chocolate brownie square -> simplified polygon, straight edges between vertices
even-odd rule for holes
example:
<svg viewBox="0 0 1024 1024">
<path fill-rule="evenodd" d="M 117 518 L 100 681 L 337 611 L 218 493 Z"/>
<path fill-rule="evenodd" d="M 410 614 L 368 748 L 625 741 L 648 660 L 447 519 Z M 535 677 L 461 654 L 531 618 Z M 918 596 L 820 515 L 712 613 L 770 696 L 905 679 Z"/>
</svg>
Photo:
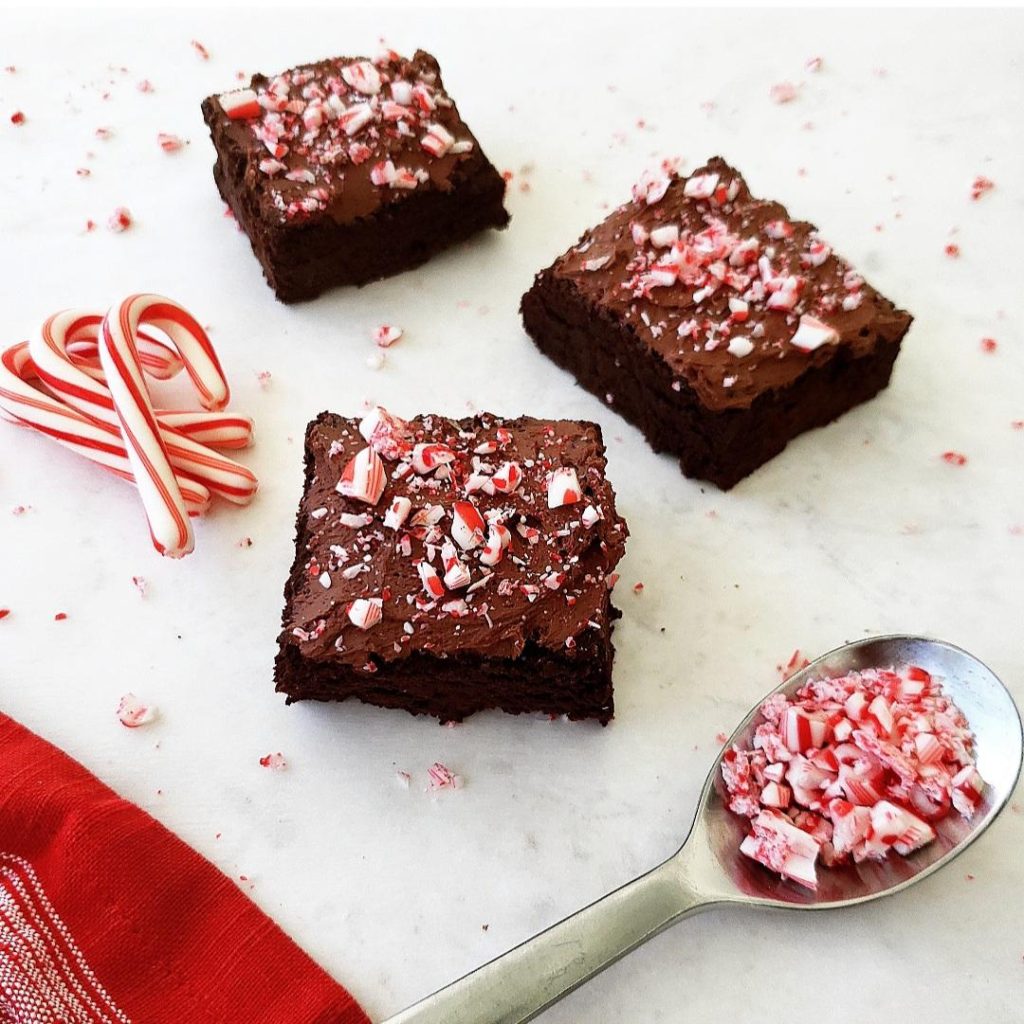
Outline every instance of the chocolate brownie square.
<svg viewBox="0 0 1024 1024">
<path fill-rule="evenodd" d="M 632 198 L 537 276 L 521 303 L 524 326 L 539 348 L 643 432 L 653 448 L 678 456 L 683 472 L 728 489 L 779 452 L 799 433 L 828 423 L 885 387 L 912 317 L 879 294 L 822 239 L 813 224 L 792 219 L 783 205 L 752 196 L 741 174 L 718 157 L 687 178 L 668 171 L 643 178 Z"/>
<path fill-rule="evenodd" d="M 292 302 L 311 298 L 336 285 L 361 284 L 417 266 L 439 251 L 489 227 L 504 228 L 509 218 L 503 206 L 505 181 L 490 163 L 445 90 L 437 62 L 430 54 L 418 50 L 410 61 L 389 50 L 377 59 L 335 58 L 296 67 L 275 76 L 253 75 L 248 87 L 206 98 L 202 106 L 217 155 L 213 174 L 221 194 L 248 237 L 268 281 L 281 301 Z"/>
<path fill-rule="evenodd" d="M 606 475 L 602 433 L 595 423 L 481 415 L 457 421 L 429 414 L 406 422 L 378 407 L 360 421 L 325 412 L 307 426 L 305 445 L 305 487 L 297 517 L 296 557 L 285 589 L 285 607 L 275 674 L 277 690 L 293 700 L 359 700 L 454 722 L 487 707 L 607 721 L 612 717 L 612 587 L 628 533 Z"/>
</svg>

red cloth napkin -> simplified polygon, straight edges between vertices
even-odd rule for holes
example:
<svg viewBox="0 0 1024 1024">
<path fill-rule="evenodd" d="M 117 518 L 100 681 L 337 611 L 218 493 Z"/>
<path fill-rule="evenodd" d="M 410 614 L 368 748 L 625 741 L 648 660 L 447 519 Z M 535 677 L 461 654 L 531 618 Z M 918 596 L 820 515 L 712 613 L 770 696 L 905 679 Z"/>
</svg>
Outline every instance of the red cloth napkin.
<svg viewBox="0 0 1024 1024">
<path fill-rule="evenodd" d="M 0 713 L 0 1020 L 8 1024 L 233 1024 L 370 1024 L 355 1000 L 306 955 L 222 873 L 138 807 L 118 797 L 76 761 Z"/>
</svg>

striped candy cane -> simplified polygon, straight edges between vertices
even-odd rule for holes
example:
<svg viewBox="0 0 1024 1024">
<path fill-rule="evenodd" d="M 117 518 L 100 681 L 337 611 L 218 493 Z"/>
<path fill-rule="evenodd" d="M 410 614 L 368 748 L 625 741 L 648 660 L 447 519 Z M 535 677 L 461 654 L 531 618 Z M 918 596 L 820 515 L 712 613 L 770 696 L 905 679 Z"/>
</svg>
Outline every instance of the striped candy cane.
<svg viewBox="0 0 1024 1024">
<path fill-rule="evenodd" d="M 217 494 L 235 503 L 244 504 L 251 500 L 256 490 L 256 479 L 246 467 L 211 450 L 210 445 L 233 448 L 246 446 L 252 439 L 252 423 L 245 418 L 216 411 L 200 412 L 155 411 L 162 444 L 175 471 L 200 481 Z M 74 339 L 94 330 L 95 314 L 70 309 L 50 317 L 44 324 L 39 336 L 30 341 L 30 347 L 39 375 L 50 391 L 93 420 L 106 425 L 111 432 L 120 437 L 121 424 L 110 389 L 101 371 L 97 377 L 73 360 L 68 350 Z M 215 370 L 203 367 L 206 374 L 200 394 L 201 401 L 211 402 L 211 386 L 226 395 L 227 386 L 217 365 Z M 197 331 L 203 330 L 181 310 Z M 188 360 L 179 360 L 179 365 L 190 368 Z M 139 351 L 139 366 L 143 362 Z"/>
<path fill-rule="evenodd" d="M 52 438 L 65 447 L 95 462 L 122 479 L 134 483 L 134 476 L 120 436 L 113 435 L 83 415 L 56 400 L 30 383 L 37 378 L 27 342 L 21 342 L 0 354 L 0 412 L 15 425 L 33 429 Z M 178 482 L 190 515 L 199 515 L 209 507 L 211 496 L 209 490 L 199 482 L 182 477 Z"/>
<path fill-rule="evenodd" d="M 146 388 L 135 339 L 142 321 L 161 329 L 176 346 L 205 409 L 217 411 L 227 403 L 229 392 L 221 368 L 202 328 L 185 310 L 168 300 L 152 294 L 131 295 L 109 310 L 101 325 L 99 354 L 127 453 L 147 515 L 154 545 L 164 555 L 180 558 L 194 550 L 194 536 L 181 491 L 178 487 L 167 447 Z"/>
<path fill-rule="evenodd" d="M 176 558 L 189 553 L 195 543 L 188 517 L 204 512 L 214 494 L 241 505 L 249 502 L 257 490 L 257 481 L 249 469 L 213 449 L 243 448 L 252 442 L 253 426 L 248 418 L 224 412 L 230 393 L 217 357 L 202 327 L 178 304 L 156 295 L 132 295 L 103 316 L 93 311 L 68 310 L 47 319 L 38 338 L 12 346 L 0 354 L 0 416 L 49 436 L 139 487 L 154 543 L 160 552 Z M 143 374 L 156 379 L 169 379 L 185 369 L 203 405 L 203 411 L 154 409 Z M 144 323 L 155 329 L 168 340 L 141 329 Z"/>
</svg>

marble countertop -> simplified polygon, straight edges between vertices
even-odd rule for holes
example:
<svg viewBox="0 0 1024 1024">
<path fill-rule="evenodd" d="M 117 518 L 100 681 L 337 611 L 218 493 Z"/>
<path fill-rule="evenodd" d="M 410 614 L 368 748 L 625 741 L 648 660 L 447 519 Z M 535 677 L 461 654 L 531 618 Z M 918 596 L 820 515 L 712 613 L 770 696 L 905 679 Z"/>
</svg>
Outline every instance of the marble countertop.
<svg viewBox="0 0 1024 1024">
<path fill-rule="evenodd" d="M 155 289 L 181 301 L 210 326 L 241 410 L 256 416 L 259 442 L 245 457 L 263 481 L 258 501 L 247 511 L 219 508 L 197 525 L 197 553 L 179 563 L 155 555 L 133 491 L 49 443 L 0 423 L 0 607 L 0 707 L 77 758 L 224 869 L 379 1020 L 666 858 L 682 838 L 719 742 L 798 648 L 812 657 L 848 639 L 889 631 L 924 632 L 963 645 L 989 663 L 1023 702 L 1024 458 L 1021 291 L 1024 72 L 1021 12 L 426 13 L 410 10 L 279 16 L 197 11 L 168 15 L 64 14 L 59 25 L 3 14 L 0 82 L 4 340 L 24 338 L 58 307 L 107 305 L 124 292 Z M 373 399 L 401 412 L 487 410 L 596 419 L 605 427 L 610 474 L 631 532 L 618 601 L 615 721 L 607 728 L 487 713 L 454 728 L 361 706 L 283 706 L 270 676 L 301 476 L 302 427 L 320 409 L 354 412 Z M 534 350 L 519 325 L 517 302 L 534 274 L 627 195 L 642 169 L 672 155 L 691 167 L 719 152 L 743 170 L 755 192 L 787 202 L 916 319 L 887 392 L 828 428 L 805 436 L 728 495 L 682 477 L 675 464 Z M 199 100 L 233 85 L 237 69 L 271 71 L 330 52 L 373 52 L 380 34 L 398 50 L 432 49 L 465 116 L 498 168 L 509 168 L 512 224 L 398 278 L 290 308 L 277 304 L 215 191 Z M 985 1021 L 1019 1016 L 1022 996 L 1021 793 L 1002 821 L 951 869 L 893 900 L 834 915 L 707 914 L 673 928 L 547 1013 L 544 1024 L 777 1019 Z M 126 689 L 159 706 L 158 722 L 125 731 L 112 711 Z M 381 370 L 370 369 L 371 329 L 386 320 L 406 328 Z M 426 769 L 440 759 L 466 780 L 460 791 L 428 792 Z M 136 219 L 121 236 L 103 226 L 120 204 Z M 792 103 L 773 104 L 769 87 L 787 79 L 798 87 Z M 163 154 L 157 131 L 188 138 L 184 152 Z M 286 772 L 262 770 L 258 758 L 274 750 L 287 757 Z M 977 174 L 997 183 L 979 202 L 969 196 Z M 813 978 L 813 1010 L 796 996 Z M 949 449 L 968 456 L 963 467 L 942 461 Z"/>
</svg>

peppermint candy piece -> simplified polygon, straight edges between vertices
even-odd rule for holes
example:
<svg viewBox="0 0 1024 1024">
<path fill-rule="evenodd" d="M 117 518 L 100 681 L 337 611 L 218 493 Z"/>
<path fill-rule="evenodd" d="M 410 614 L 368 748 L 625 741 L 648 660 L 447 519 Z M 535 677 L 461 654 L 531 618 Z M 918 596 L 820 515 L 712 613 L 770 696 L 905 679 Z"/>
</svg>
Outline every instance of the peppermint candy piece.
<svg viewBox="0 0 1024 1024">
<path fill-rule="evenodd" d="M 482 544 L 484 539 L 485 524 L 484 520 L 476 506 L 471 501 L 462 500 L 453 502 L 451 536 L 463 550 L 470 550 Z"/>
<path fill-rule="evenodd" d="M 440 466 L 449 464 L 455 460 L 455 453 L 446 445 L 438 443 L 419 443 L 414 446 L 412 462 L 413 468 L 419 475 L 425 475 L 432 472 Z"/>
<path fill-rule="evenodd" d="M 719 180 L 719 176 L 716 172 L 699 175 L 693 175 L 685 182 L 684 197 L 701 200 L 710 199 L 715 193 Z"/>
<path fill-rule="evenodd" d="M 511 534 L 507 527 L 498 523 L 494 523 L 489 526 L 487 542 L 481 552 L 480 557 L 481 563 L 488 566 L 494 566 L 500 562 L 511 541 Z"/>
<path fill-rule="evenodd" d="M 448 588 L 454 590 L 468 586 L 471 581 L 471 575 L 469 569 L 461 562 L 456 549 L 452 544 L 446 542 L 442 547 L 441 553 L 442 563 L 445 571 L 444 582 Z"/>
<path fill-rule="evenodd" d="M 391 346 L 401 339 L 404 333 L 402 328 L 398 326 L 389 324 L 382 324 L 375 329 L 373 336 L 375 342 L 379 347 L 386 348 Z"/>
<path fill-rule="evenodd" d="M 418 573 L 424 590 L 431 599 L 439 599 L 443 597 L 445 592 L 444 587 L 435 569 L 426 561 L 420 561 L 417 567 Z"/>
<path fill-rule="evenodd" d="M 261 117 L 264 112 L 258 101 L 257 94 L 252 89 L 242 89 L 222 94 L 218 97 L 218 101 L 227 116 L 233 120 L 243 120 Z"/>
<path fill-rule="evenodd" d="M 444 156 L 451 148 L 456 141 L 451 134 L 443 125 L 436 123 L 431 123 L 426 126 L 427 131 L 420 141 L 421 147 L 433 156 L 438 158 Z"/>
<path fill-rule="evenodd" d="M 386 472 L 380 456 L 369 446 L 358 452 L 346 465 L 335 489 L 344 496 L 373 505 L 378 502 L 386 486 Z"/>
<path fill-rule="evenodd" d="M 364 416 L 359 425 L 360 434 L 377 453 L 390 460 L 396 460 L 407 454 L 411 447 L 407 439 L 411 433 L 408 423 L 397 416 L 388 412 L 385 408 L 377 406 Z"/>
<path fill-rule="evenodd" d="M 805 314 L 800 317 L 799 327 L 789 341 L 793 346 L 807 352 L 813 351 L 825 344 L 838 342 L 840 336 L 836 330 L 813 316 Z"/>
<path fill-rule="evenodd" d="M 352 137 L 373 120 L 374 114 L 369 104 L 363 103 L 359 103 L 351 105 L 337 116 L 337 123 L 348 137 Z"/>
<path fill-rule="evenodd" d="M 382 598 L 361 598 L 350 602 L 346 609 L 346 613 L 351 623 L 360 629 L 367 630 L 382 621 Z"/>
<path fill-rule="evenodd" d="M 730 340 L 728 346 L 728 351 L 733 355 L 739 358 L 744 358 L 752 353 L 754 349 L 754 345 L 748 338 L 740 336 L 733 336 Z"/>
<path fill-rule="evenodd" d="M 370 61 L 359 61 L 342 68 L 341 73 L 343 80 L 351 87 L 363 95 L 372 96 L 380 92 L 381 86 L 380 74 Z"/>
<path fill-rule="evenodd" d="M 506 461 L 490 478 L 491 489 L 496 493 L 509 494 L 514 492 L 522 481 L 523 477 L 522 469 L 517 462 L 510 462 Z"/>
<path fill-rule="evenodd" d="M 552 472 L 548 480 L 547 489 L 547 501 L 549 510 L 579 502 L 583 496 L 575 469 L 571 467 L 560 467 Z"/>
<path fill-rule="evenodd" d="M 395 497 L 384 516 L 383 525 L 387 528 L 398 530 L 405 522 L 411 510 L 411 501 L 408 497 L 402 496 Z"/>
<path fill-rule="evenodd" d="M 117 716 L 122 725 L 128 728 L 136 728 L 147 724 L 155 719 L 156 715 L 155 708 L 144 703 L 130 691 L 120 698 L 116 711 Z"/>
</svg>

